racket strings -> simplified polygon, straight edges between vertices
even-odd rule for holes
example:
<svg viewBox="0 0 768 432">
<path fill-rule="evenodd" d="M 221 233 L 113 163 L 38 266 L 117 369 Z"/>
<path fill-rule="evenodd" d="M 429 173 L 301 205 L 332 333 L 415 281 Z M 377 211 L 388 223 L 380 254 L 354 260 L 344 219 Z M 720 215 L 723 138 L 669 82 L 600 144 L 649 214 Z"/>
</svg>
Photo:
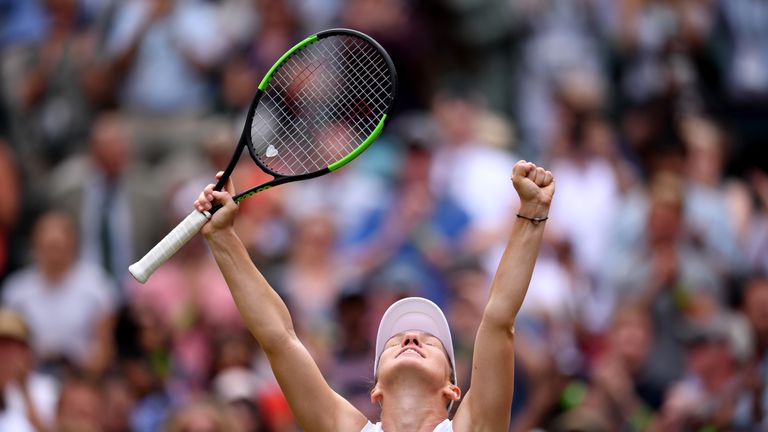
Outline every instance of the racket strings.
<svg viewBox="0 0 768 432">
<path fill-rule="evenodd" d="M 259 161 L 270 170 L 281 175 L 299 175 L 318 171 L 343 158 L 357 148 L 375 129 L 391 102 L 392 74 L 386 61 L 377 49 L 361 38 L 344 35 L 324 38 L 298 51 L 275 72 L 254 114 L 251 127 L 252 144 Z"/>
<path fill-rule="evenodd" d="M 306 131 L 309 127 L 304 120 L 301 115 L 296 116 L 299 135 L 290 135 L 290 131 L 285 127 L 281 132 L 291 140 L 293 144 L 309 138 L 303 131 Z M 339 92 L 343 87 L 339 85 L 334 85 L 335 91 L 333 95 L 333 101 L 337 103 L 340 107 L 333 107 L 333 111 L 354 109 L 347 104 L 347 99 L 340 97 Z M 328 110 L 317 111 L 316 107 L 308 106 L 311 112 L 320 113 L 315 123 L 316 127 L 318 123 L 323 124 L 329 124 Z M 302 104 L 301 101 L 312 101 L 317 99 L 307 98 L 307 91 L 303 91 L 297 95 L 299 103 L 295 104 L 300 107 L 308 104 Z M 309 76 L 305 72 L 309 70 L 309 67 L 299 74 L 299 79 L 295 80 L 291 83 L 291 87 L 296 87 L 296 83 L 300 83 L 306 80 Z M 350 82 L 349 76 L 346 72 L 350 70 L 347 63 L 340 71 L 343 82 Z M 300 156 L 296 162 L 300 162 L 307 157 L 311 157 L 307 151 L 308 147 L 301 147 L 303 155 L 293 155 Z M 342 158 L 350 149 L 344 149 L 341 151 L 337 152 L 334 159 Z M 310 171 L 316 168 L 322 168 L 322 166 L 308 167 L 305 164 L 301 163 L 303 169 Z M 358 136 L 352 136 L 347 132 L 347 136 L 354 141 L 359 141 Z M 346 54 L 336 58 L 344 60 L 350 58 Z M 362 131 L 365 133 L 370 133 L 371 129 Z M 356 93 L 352 97 L 360 97 Z M 282 113 L 285 114 L 285 109 L 281 109 Z M 323 81 L 318 81 L 319 84 L 324 84 Z M 332 116 L 338 114 L 331 112 Z M 317 66 L 311 69 L 316 70 Z M 356 126 L 360 127 L 359 122 Z M 344 147 L 338 145 L 335 147 Z M 354 90 L 356 88 L 350 87 Z"/>
</svg>

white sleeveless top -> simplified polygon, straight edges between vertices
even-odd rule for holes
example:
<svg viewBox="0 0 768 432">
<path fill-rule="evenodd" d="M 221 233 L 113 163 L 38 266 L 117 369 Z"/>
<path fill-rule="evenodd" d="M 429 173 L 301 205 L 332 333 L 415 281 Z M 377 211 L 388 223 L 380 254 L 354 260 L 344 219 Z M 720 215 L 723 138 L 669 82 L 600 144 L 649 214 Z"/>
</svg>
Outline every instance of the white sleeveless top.
<svg viewBox="0 0 768 432">
<path fill-rule="evenodd" d="M 435 427 L 434 432 L 453 432 L 451 420 L 447 419 Z M 365 427 L 363 428 L 361 432 L 383 432 L 383 430 L 380 422 L 373 424 L 369 421 Z"/>
</svg>

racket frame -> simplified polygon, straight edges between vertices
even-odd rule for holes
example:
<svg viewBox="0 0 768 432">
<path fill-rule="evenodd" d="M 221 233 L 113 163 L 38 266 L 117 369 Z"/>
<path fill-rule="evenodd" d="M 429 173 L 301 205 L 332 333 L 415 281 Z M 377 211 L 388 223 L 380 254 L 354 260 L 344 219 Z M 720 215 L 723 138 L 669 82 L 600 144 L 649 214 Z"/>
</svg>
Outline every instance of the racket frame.
<svg viewBox="0 0 768 432">
<path fill-rule="evenodd" d="M 213 188 L 218 191 L 222 190 L 238 163 L 244 148 L 247 148 L 252 160 L 266 173 L 272 176 L 273 180 L 257 185 L 234 196 L 233 200 L 238 203 L 244 199 L 254 194 L 281 184 L 309 179 L 321 176 L 336 170 L 347 164 L 358 156 L 377 139 L 383 129 L 394 103 L 397 92 L 397 73 L 392 60 L 388 54 L 378 42 L 366 34 L 355 30 L 343 28 L 335 28 L 319 32 L 306 38 L 292 47 L 271 67 L 260 83 L 247 112 L 246 123 L 238 142 L 237 147 L 222 176 Z M 391 74 L 391 95 L 389 104 L 376 127 L 368 137 L 354 150 L 338 161 L 322 169 L 312 172 L 298 175 L 286 176 L 275 172 L 263 164 L 257 155 L 252 141 L 251 132 L 255 111 L 273 76 L 289 58 L 304 48 L 325 38 L 333 36 L 352 36 L 362 39 L 376 49 L 385 61 Z M 211 214 L 221 207 L 216 206 L 211 210 Z"/>
<path fill-rule="evenodd" d="M 334 171 L 345 165 L 358 156 L 379 136 L 393 106 L 397 90 L 397 74 L 392 61 L 387 52 L 374 39 L 358 31 L 340 28 L 320 32 L 305 39 L 294 46 L 277 61 L 261 81 L 249 107 L 246 119 L 246 123 L 235 150 L 222 176 L 213 188 L 218 191 L 222 190 L 238 163 L 244 148 L 248 148 L 250 156 L 260 169 L 272 176 L 273 180 L 251 188 L 233 197 L 236 203 L 254 194 L 281 184 L 314 178 Z M 317 171 L 298 175 L 282 175 L 266 167 L 259 159 L 254 148 L 251 135 L 254 115 L 259 102 L 275 72 L 293 55 L 311 44 L 328 37 L 345 35 L 360 38 L 375 48 L 386 62 L 390 74 L 391 96 L 387 107 L 378 123 L 369 136 L 352 151 L 341 159 Z M 129 271 L 139 282 L 144 283 L 159 266 L 170 258 L 181 247 L 198 232 L 215 211 L 221 208 L 220 203 L 207 212 L 200 212 L 195 210 L 181 222 L 167 235 L 138 261 L 129 267 Z"/>
</svg>

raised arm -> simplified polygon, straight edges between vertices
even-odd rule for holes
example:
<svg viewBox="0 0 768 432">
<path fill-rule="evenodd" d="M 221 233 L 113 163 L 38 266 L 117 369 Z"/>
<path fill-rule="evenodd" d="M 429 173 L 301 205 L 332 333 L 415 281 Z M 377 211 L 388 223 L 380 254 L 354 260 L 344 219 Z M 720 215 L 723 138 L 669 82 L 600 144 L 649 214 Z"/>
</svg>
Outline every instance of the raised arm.
<svg viewBox="0 0 768 432">
<path fill-rule="evenodd" d="M 195 202 L 196 210 L 210 210 L 212 203 L 223 203 L 222 207 L 201 230 L 229 287 L 242 318 L 265 352 L 275 375 L 299 424 L 307 431 L 360 431 L 367 421 L 364 415 L 331 389 L 321 374 L 317 365 L 296 335 L 287 307 L 252 262 L 244 246 L 233 230 L 233 223 L 238 207 L 230 197 L 235 193 L 230 180 L 225 191 L 219 192 L 213 191 L 213 185 L 209 185 Z"/>
<path fill-rule="evenodd" d="M 552 174 L 532 163 L 521 161 L 513 167 L 512 181 L 522 203 L 514 222 L 509 240 L 492 283 L 490 294 L 475 341 L 470 389 L 460 406 L 454 420 L 454 430 L 461 432 L 473 430 L 507 430 L 510 418 L 510 409 L 513 393 L 514 359 L 514 323 L 527 291 L 544 232 L 545 222 L 536 220 L 547 217 L 555 186 Z"/>
</svg>

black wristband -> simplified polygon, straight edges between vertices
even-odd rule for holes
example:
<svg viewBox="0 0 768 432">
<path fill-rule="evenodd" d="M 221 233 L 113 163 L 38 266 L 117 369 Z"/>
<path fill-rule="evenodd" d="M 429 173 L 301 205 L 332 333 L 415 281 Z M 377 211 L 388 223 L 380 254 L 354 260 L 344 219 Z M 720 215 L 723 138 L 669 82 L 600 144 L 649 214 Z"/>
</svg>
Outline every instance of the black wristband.
<svg viewBox="0 0 768 432">
<path fill-rule="evenodd" d="M 517 213 L 517 218 L 519 218 L 524 219 L 529 221 L 535 225 L 538 225 L 548 219 L 548 215 L 547 217 L 540 218 L 534 217 L 535 218 L 528 217 L 518 214 Z"/>
</svg>

